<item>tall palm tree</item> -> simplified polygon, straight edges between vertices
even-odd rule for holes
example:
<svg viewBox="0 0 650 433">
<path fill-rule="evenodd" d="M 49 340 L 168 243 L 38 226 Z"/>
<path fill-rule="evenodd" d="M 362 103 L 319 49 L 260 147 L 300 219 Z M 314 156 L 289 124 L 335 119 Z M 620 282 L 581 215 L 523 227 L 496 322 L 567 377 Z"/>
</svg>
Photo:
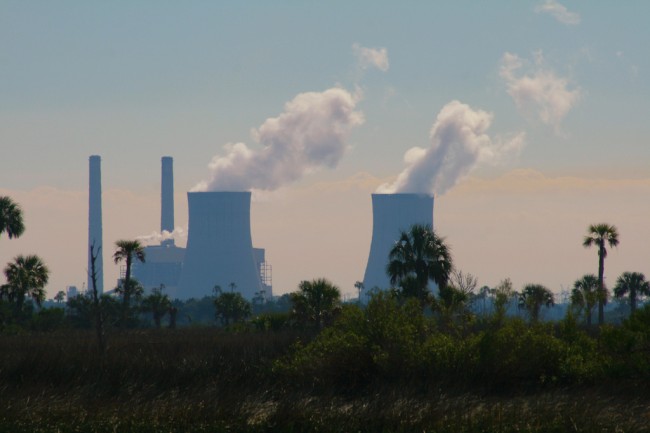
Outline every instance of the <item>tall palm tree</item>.
<svg viewBox="0 0 650 433">
<path fill-rule="evenodd" d="M 132 292 L 131 269 L 134 259 L 144 263 L 145 261 L 145 256 L 144 247 L 136 240 L 118 240 L 115 245 L 116 245 L 117 249 L 113 256 L 115 264 L 124 261 L 126 265 L 126 271 L 123 290 L 124 326 L 126 321 L 126 312 L 130 304 L 130 297 Z"/>
<path fill-rule="evenodd" d="M 598 321 L 599 325 L 604 324 L 604 306 L 607 300 L 607 290 L 604 284 L 604 261 L 607 255 L 606 243 L 611 247 L 615 247 L 619 244 L 618 233 L 617 229 L 614 225 L 610 225 L 605 223 L 589 225 L 588 232 L 583 241 L 583 246 L 588 248 L 594 245 L 598 246 L 598 256 L 599 260 L 598 269 L 599 293 L 598 300 Z"/>
<path fill-rule="evenodd" d="M 532 322 L 535 323 L 539 320 L 539 313 L 542 306 L 546 306 L 548 308 L 555 305 L 553 293 L 547 288 L 539 284 L 529 284 L 524 287 L 522 292 L 519 296 L 519 305 L 529 312 Z"/>
<path fill-rule="evenodd" d="M 425 303 L 429 293 L 428 288 L 429 279 L 441 287 L 447 286 L 453 267 L 451 253 L 443 238 L 439 237 L 430 226 L 415 224 L 407 231 L 401 233 L 399 239 L 389 253 L 389 262 L 386 269 L 392 285 L 405 283 L 417 293 L 411 293 Z"/>
<path fill-rule="evenodd" d="M 571 294 L 571 305 L 578 307 L 584 311 L 586 323 L 590 326 L 592 323 L 592 311 L 598 302 L 599 294 L 599 280 L 594 274 L 587 274 L 575 282 Z"/>
<path fill-rule="evenodd" d="M 10 239 L 12 238 L 21 236 L 24 231 L 24 226 L 22 214 L 22 211 L 19 205 L 14 202 L 10 197 L 4 196 L 0 196 L 0 237 L 4 231 Z"/>
<path fill-rule="evenodd" d="M 637 307 L 637 300 L 640 295 L 650 295 L 650 282 L 646 281 L 643 273 L 635 272 L 625 272 L 618 278 L 614 289 L 614 293 L 617 298 L 622 298 L 629 293 L 629 297 L 631 313 L 634 313 Z"/>
<path fill-rule="evenodd" d="M 16 309 L 19 313 L 22 309 L 25 297 L 28 296 L 34 300 L 39 307 L 45 299 L 45 292 L 44 288 L 48 281 L 49 277 L 49 270 L 42 260 L 36 255 L 19 255 L 15 257 L 13 262 L 8 263 L 4 271 L 7 283 L 2 286 L 2 291 L 10 301 L 15 303 Z"/>
</svg>

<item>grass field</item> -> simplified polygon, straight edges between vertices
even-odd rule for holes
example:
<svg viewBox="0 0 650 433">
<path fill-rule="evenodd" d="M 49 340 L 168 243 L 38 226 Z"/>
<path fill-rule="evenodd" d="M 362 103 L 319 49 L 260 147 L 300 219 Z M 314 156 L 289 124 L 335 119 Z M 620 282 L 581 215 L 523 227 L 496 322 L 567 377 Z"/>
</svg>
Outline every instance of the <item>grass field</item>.
<svg viewBox="0 0 650 433">
<path fill-rule="evenodd" d="M 286 431 L 291 432 L 382 432 L 418 431 L 437 432 L 650 432 L 650 393 L 632 383 L 571 386 L 553 386 L 504 390 L 471 386 L 430 385 L 418 386 L 397 381 L 375 381 L 359 388 L 315 387 L 277 372 L 277 364 L 295 352 L 298 340 L 302 347 L 314 338 L 314 333 L 294 331 L 267 333 L 236 333 L 205 328 L 201 329 L 131 331 L 109 335 L 109 347 L 102 360 L 96 349 L 93 333 L 80 331 L 17 335 L 0 335 L 0 432 L 203 432 L 217 431 L 240 432 Z"/>
</svg>

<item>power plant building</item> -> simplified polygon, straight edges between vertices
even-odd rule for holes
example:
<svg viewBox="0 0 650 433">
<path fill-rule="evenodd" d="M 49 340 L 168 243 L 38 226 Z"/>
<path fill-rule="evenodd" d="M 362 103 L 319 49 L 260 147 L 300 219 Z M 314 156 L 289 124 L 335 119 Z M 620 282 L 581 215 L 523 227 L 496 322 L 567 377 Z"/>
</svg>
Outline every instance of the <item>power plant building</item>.
<svg viewBox="0 0 650 433">
<path fill-rule="evenodd" d="M 372 194 L 373 230 L 369 256 L 363 282 L 365 290 L 377 288 L 382 289 L 388 289 L 391 285 L 386 270 L 389 260 L 389 252 L 399 239 L 401 232 L 406 231 L 414 224 L 428 225 L 433 227 L 433 208 L 434 200 L 432 196 L 425 194 L 398 193 L 396 194 Z"/>
<path fill-rule="evenodd" d="M 172 299 L 180 297 L 178 291 L 178 286 L 185 256 L 185 249 L 176 246 L 173 238 L 162 240 L 160 245 L 148 246 L 144 248 L 145 256 L 145 262 L 141 263 L 136 260 L 133 264 L 133 277 L 148 291 L 154 288 L 164 287 L 164 293 L 168 294 Z M 173 158 L 166 156 L 161 158 L 161 222 L 160 231 L 170 233 L 174 232 L 174 215 Z"/>
<path fill-rule="evenodd" d="M 219 286 L 223 290 L 227 290 L 231 286 L 245 298 L 251 300 L 264 290 L 262 284 L 259 265 L 256 261 L 253 250 L 250 226 L 250 214 L 251 192 L 188 192 L 189 223 L 187 247 L 179 287 L 179 294 L 184 298 L 198 298 L 211 294 L 215 286 Z"/>
</svg>

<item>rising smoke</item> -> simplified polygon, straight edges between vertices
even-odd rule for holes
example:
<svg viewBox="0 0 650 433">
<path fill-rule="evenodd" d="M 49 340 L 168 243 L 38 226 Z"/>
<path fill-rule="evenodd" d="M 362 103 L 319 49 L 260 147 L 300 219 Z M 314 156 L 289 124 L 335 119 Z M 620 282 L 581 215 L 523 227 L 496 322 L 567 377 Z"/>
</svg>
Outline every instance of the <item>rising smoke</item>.
<svg viewBox="0 0 650 433">
<path fill-rule="evenodd" d="M 430 132 L 431 145 L 427 148 L 413 147 L 405 153 L 404 160 L 407 166 L 393 184 L 385 184 L 379 187 L 378 193 L 412 193 L 443 194 L 473 169 L 482 164 L 496 164 L 502 162 L 520 150 L 524 143 L 525 135 L 520 133 L 508 139 L 492 138 L 486 133 L 492 122 L 493 114 L 480 110 L 474 110 L 470 106 L 455 100 L 445 105 L 439 113 Z"/>
<path fill-rule="evenodd" d="M 332 88 L 321 92 L 311 92 L 299 94 L 285 105 L 285 111 L 277 117 L 267 119 L 258 129 L 253 131 L 253 135 L 262 148 L 258 150 L 251 149 L 245 143 L 228 144 L 224 147 L 226 154 L 215 156 L 210 163 L 210 178 L 194 187 L 192 191 L 244 191 L 252 189 L 271 191 L 299 179 L 305 174 L 323 167 L 334 168 L 338 163 L 347 149 L 346 139 L 351 129 L 363 123 L 364 119 L 363 114 L 355 109 L 360 97 L 340 88 Z"/>
<path fill-rule="evenodd" d="M 177 243 L 185 243 L 187 239 L 187 229 L 180 227 L 176 227 L 172 233 L 166 230 L 159 232 L 155 231 L 148 235 L 137 236 L 135 239 L 146 245 L 157 245 L 166 240 L 173 239 Z"/>
</svg>

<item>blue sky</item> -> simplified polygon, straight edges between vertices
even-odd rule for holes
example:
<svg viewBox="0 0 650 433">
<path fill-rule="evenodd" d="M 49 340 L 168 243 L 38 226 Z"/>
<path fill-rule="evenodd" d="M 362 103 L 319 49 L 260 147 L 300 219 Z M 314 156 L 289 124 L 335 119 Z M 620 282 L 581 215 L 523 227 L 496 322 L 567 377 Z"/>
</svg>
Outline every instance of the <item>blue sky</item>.
<svg viewBox="0 0 650 433">
<path fill-rule="evenodd" d="M 244 142 L 254 151 L 262 146 L 251 137 L 251 130 L 280 115 L 297 95 L 339 87 L 361 96 L 354 108 L 365 118 L 344 136 L 345 152 L 333 168 L 316 169 L 260 201 L 253 219 L 253 241 L 264 241 L 282 291 L 292 290 L 300 279 L 326 275 L 345 288 L 362 276 L 369 245 L 369 193 L 384 182 L 391 182 L 404 168 L 403 155 L 414 146 L 428 148 L 430 131 L 440 111 L 454 99 L 490 114 L 489 138 L 526 134 L 521 147 L 502 164 L 477 164 L 436 202 L 436 220 L 458 252 L 457 262 L 491 286 L 507 275 L 522 283 L 532 277 L 557 289 L 586 272 L 593 254 L 576 250 L 576 269 L 552 278 L 544 274 L 517 277 L 515 269 L 529 269 L 523 264 L 488 266 L 474 253 L 488 247 L 467 242 L 450 209 L 470 199 L 469 185 L 513 180 L 513 173 L 536 173 L 531 177 L 545 185 L 547 180 L 584 214 L 576 217 L 576 228 L 610 217 L 624 235 L 638 228 L 627 220 L 643 210 L 632 206 L 623 216 L 598 207 L 575 184 L 586 181 L 603 200 L 615 181 L 617 197 L 637 197 L 639 184 L 650 178 L 648 54 L 650 3 L 553 1 L 489 2 L 267 2 L 150 1 L 108 2 L 0 0 L 0 192 L 22 199 L 30 224 L 23 240 L 2 241 L 2 264 L 19 252 L 43 252 L 53 268 L 53 291 L 83 281 L 84 255 L 65 261 L 48 252 L 63 242 L 83 248 L 86 234 L 84 202 L 89 154 L 102 155 L 104 190 L 115 197 L 115 209 L 106 204 L 105 243 L 156 231 L 160 155 L 174 156 L 179 224 L 186 220 L 183 193 L 209 177 L 208 163 L 228 143 Z M 287 230 L 280 210 L 301 216 L 289 228 L 314 244 L 313 264 L 302 266 L 316 275 L 294 271 L 292 251 L 274 236 Z M 357 223 L 361 234 L 323 232 L 322 238 L 301 235 L 323 214 L 336 221 L 341 212 Z M 59 218 L 78 222 L 67 230 L 39 215 L 59 215 L 36 198 L 45 186 L 70 210 Z M 327 266 L 331 239 L 350 243 L 354 260 Z M 484 231 L 522 209 L 521 197 L 512 191 Z M 360 48 L 385 50 L 388 68 L 361 65 Z M 300 213 L 316 193 L 326 202 L 318 215 Z M 333 198 L 321 190 L 344 185 L 348 201 Z M 507 53 L 518 62 L 509 79 L 504 70 Z M 626 264 L 642 266 L 641 251 L 631 251 Z M 557 93 L 533 90 L 545 80 Z M 40 223 L 50 226 L 39 235 L 30 235 Z M 525 241 L 512 235 L 509 250 Z M 522 229 L 539 227 L 524 217 Z M 525 260 L 520 253 L 512 258 L 505 253 L 504 261 Z M 582 229 L 566 245 L 580 243 Z M 477 224 L 499 209 L 488 208 Z M 534 198 L 542 184 L 525 193 Z M 139 223 L 122 216 L 135 213 Z M 550 120 L 539 113 L 551 112 Z"/>
</svg>

